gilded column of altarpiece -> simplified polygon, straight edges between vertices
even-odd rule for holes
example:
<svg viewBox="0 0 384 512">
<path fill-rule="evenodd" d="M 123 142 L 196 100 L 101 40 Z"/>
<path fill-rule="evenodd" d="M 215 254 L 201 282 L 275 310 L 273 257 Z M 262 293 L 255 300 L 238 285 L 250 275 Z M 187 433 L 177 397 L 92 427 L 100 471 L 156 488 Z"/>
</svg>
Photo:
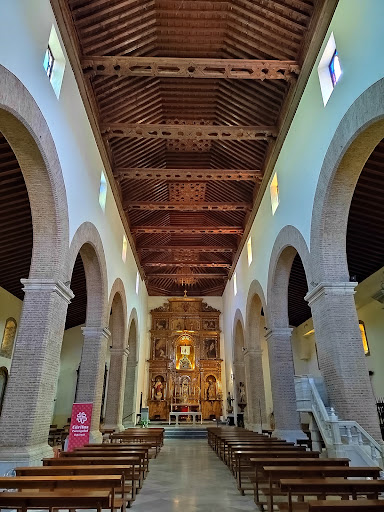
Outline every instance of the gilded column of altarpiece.
<svg viewBox="0 0 384 512">
<path fill-rule="evenodd" d="M 220 347 L 219 311 L 208 305 L 202 299 L 184 298 L 171 298 L 162 306 L 151 311 L 152 320 L 151 337 L 151 355 L 149 361 L 149 394 L 148 398 L 149 416 L 151 420 L 168 420 L 170 411 L 186 412 L 191 411 L 201 411 L 204 419 L 218 419 L 222 414 L 222 389 Z"/>
</svg>

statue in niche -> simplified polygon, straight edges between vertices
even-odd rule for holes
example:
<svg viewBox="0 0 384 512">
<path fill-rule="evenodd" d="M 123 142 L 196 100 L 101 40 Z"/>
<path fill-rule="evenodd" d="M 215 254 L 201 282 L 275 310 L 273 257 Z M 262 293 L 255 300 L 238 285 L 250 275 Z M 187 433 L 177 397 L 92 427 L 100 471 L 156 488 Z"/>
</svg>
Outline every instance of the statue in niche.
<svg viewBox="0 0 384 512">
<path fill-rule="evenodd" d="M 188 357 L 184 354 L 182 358 L 180 359 L 179 366 L 180 369 L 190 369 L 192 368 L 192 364 Z"/>
<path fill-rule="evenodd" d="M 207 388 L 206 392 L 207 396 L 207 400 L 215 400 L 216 398 L 216 387 L 214 379 L 211 377 L 212 378 L 208 378 L 207 384 Z"/>
<path fill-rule="evenodd" d="M 182 400 L 184 404 L 188 403 L 189 399 L 189 386 L 188 381 L 187 379 L 183 379 L 182 384 Z"/>
<path fill-rule="evenodd" d="M 156 377 L 156 381 L 154 387 L 154 394 L 155 400 L 159 401 L 163 399 L 163 387 L 164 389 L 163 383 L 161 379 L 161 377 Z"/>
<path fill-rule="evenodd" d="M 246 404 L 246 397 L 245 390 L 245 386 L 243 382 L 239 382 L 239 390 L 238 388 L 239 394 L 239 404 Z"/>
</svg>

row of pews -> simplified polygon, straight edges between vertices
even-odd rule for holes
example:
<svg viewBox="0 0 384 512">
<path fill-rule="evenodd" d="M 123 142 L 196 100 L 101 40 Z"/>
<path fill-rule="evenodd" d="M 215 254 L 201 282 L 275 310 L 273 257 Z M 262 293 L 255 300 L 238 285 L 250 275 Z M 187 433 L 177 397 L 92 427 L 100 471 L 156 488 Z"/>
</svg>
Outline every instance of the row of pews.
<svg viewBox="0 0 384 512">
<path fill-rule="evenodd" d="M 236 480 L 238 490 L 243 495 L 248 490 L 253 490 L 255 503 L 262 511 L 301 512 L 328 512 L 332 511 L 347 512 L 384 512 L 384 499 L 379 499 L 384 490 L 384 480 L 379 479 L 381 467 L 349 467 L 349 459 L 335 458 L 320 458 L 320 453 L 307 450 L 305 446 L 299 446 L 274 437 L 259 434 L 236 427 L 208 427 L 208 443 L 218 456 L 228 467 Z"/>
<path fill-rule="evenodd" d="M 0 493 L 0 509 L 10 508 L 25 511 L 31 508 L 46 509 L 93 509 L 101 512 L 102 509 L 119 510 L 123 512 L 134 503 L 136 495 L 142 488 L 149 469 L 150 458 L 156 458 L 163 444 L 164 429 L 160 428 L 149 429 L 131 429 L 118 433 L 110 433 L 102 444 L 85 445 L 70 452 L 61 452 L 57 458 L 43 458 L 43 466 L 15 468 L 16 476 L 0 477 L 0 488 L 5 491 Z"/>
</svg>

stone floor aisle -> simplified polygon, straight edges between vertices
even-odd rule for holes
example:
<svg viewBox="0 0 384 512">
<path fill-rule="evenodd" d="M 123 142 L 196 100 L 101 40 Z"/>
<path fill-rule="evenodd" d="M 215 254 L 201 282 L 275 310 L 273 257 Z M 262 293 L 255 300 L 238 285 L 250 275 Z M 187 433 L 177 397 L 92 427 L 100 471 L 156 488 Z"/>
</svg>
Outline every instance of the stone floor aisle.
<svg viewBox="0 0 384 512">
<path fill-rule="evenodd" d="M 208 445 L 206 440 L 170 440 L 166 439 L 163 447 L 157 459 L 151 461 L 149 473 L 143 487 L 132 508 L 135 512 L 198 512 L 257 511 L 252 495 L 241 496 L 237 490 L 234 479 L 227 467 L 216 455 Z"/>
</svg>

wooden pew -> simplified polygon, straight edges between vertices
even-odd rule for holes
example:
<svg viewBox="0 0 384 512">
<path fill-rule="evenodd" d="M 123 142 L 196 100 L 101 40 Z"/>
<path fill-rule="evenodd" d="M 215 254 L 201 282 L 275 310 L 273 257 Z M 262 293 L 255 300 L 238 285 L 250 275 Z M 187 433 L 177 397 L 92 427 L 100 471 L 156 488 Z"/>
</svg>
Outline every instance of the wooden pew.
<svg viewBox="0 0 384 512">
<path fill-rule="evenodd" d="M 135 475 L 134 467 L 117 465 L 104 466 L 92 465 L 86 465 L 84 466 L 39 466 L 35 467 L 31 466 L 23 467 L 16 467 L 15 469 L 17 477 L 35 477 L 39 478 L 49 476 L 53 477 L 57 476 L 78 476 L 82 477 L 86 475 L 96 476 L 111 475 L 117 476 L 122 479 L 125 499 L 129 508 L 136 497 L 136 490 L 138 483 L 138 475 Z"/>
<path fill-rule="evenodd" d="M 111 491 L 90 491 L 82 490 L 82 492 L 66 490 L 41 492 L 43 491 L 25 490 L 27 491 L 9 492 L 4 492 L 0 493 L 0 508 L 6 508 L 19 509 L 23 512 L 30 508 L 41 509 L 47 509 L 51 511 L 53 508 L 58 509 L 93 509 L 102 512 L 102 509 L 109 509 L 113 512 Z"/>
<path fill-rule="evenodd" d="M 126 467 L 132 467 L 134 475 L 138 482 L 138 489 L 141 489 L 143 484 L 144 474 L 143 459 L 138 457 L 131 456 L 117 457 L 111 457 L 107 456 L 97 457 L 85 456 L 83 457 L 71 457 L 49 458 L 43 459 L 43 466 L 74 466 L 95 465 L 99 466 L 104 465 L 108 466 L 113 465 L 122 465 Z"/>
<path fill-rule="evenodd" d="M 95 457 L 116 457 L 133 456 L 137 457 L 142 458 L 143 462 L 144 472 L 145 470 L 144 477 L 148 473 L 149 467 L 149 463 L 148 448 L 142 447 L 144 448 L 129 448 L 122 450 L 115 450 L 100 448 L 96 450 L 91 448 L 79 448 L 71 452 L 62 452 L 59 457 L 80 457 L 84 456 Z"/>
<path fill-rule="evenodd" d="M 268 476 L 268 487 L 262 491 L 269 499 L 269 504 L 268 508 L 270 512 L 273 512 L 273 503 L 274 495 L 281 495 L 278 485 L 281 479 L 304 479 L 337 477 L 348 478 L 370 478 L 377 479 L 380 475 L 381 467 L 356 467 L 334 466 L 329 466 L 325 465 L 312 466 L 263 466 L 263 472 Z M 259 507 L 261 503 L 259 500 Z"/>
<path fill-rule="evenodd" d="M 339 501 L 331 500 L 324 501 L 326 500 L 310 501 L 308 503 L 308 511 L 311 512 L 378 512 L 384 510 L 384 500 L 372 500 L 362 499 L 360 500 L 355 500 L 347 501 L 343 500 Z"/>
<path fill-rule="evenodd" d="M 374 499 L 378 499 L 378 494 L 384 491 L 384 480 L 365 480 L 357 479 L 349 480 L 341 478 L 324 478 L 322 479 L 281 479 L 279 484 L 281 491 L 287 493 L 288 497 L 288 504 L 278 504 L 279 510 L 291 512 L 304 509 L 299 504 L 293 503 L 292 496 L 317 496 L 321 497 L 330 496 L 335 496 L 352 497 L 353 500 L 356 500 L 358 495 L 368 495 Z"/>
<path fill-rule="evenodd" d="M 251 451 L 234 451 L 235 462 L 233 463 L 234 475 L 236 479 L 239 492 L 244 495 L 245 488 L 243 488 L 243 483 L 242 475 L 245 468 L 250 469 L 251 464 L 249 459 L 257 457 L 261 458 L 265 457 L 266 458 L 270 457 L 277 458 L 297 457 L 310 458 L 314 458 L 319 456 L 319 452 L 314 452 L 304 451 L 298 447 L 290 447 L 284 448 L 280 447 L 275 449 L 267 449 L 265 448 L 255 449 Z M 246 461 L 247 462 L 246 466 L 242 463 Z"/>
</svg>

